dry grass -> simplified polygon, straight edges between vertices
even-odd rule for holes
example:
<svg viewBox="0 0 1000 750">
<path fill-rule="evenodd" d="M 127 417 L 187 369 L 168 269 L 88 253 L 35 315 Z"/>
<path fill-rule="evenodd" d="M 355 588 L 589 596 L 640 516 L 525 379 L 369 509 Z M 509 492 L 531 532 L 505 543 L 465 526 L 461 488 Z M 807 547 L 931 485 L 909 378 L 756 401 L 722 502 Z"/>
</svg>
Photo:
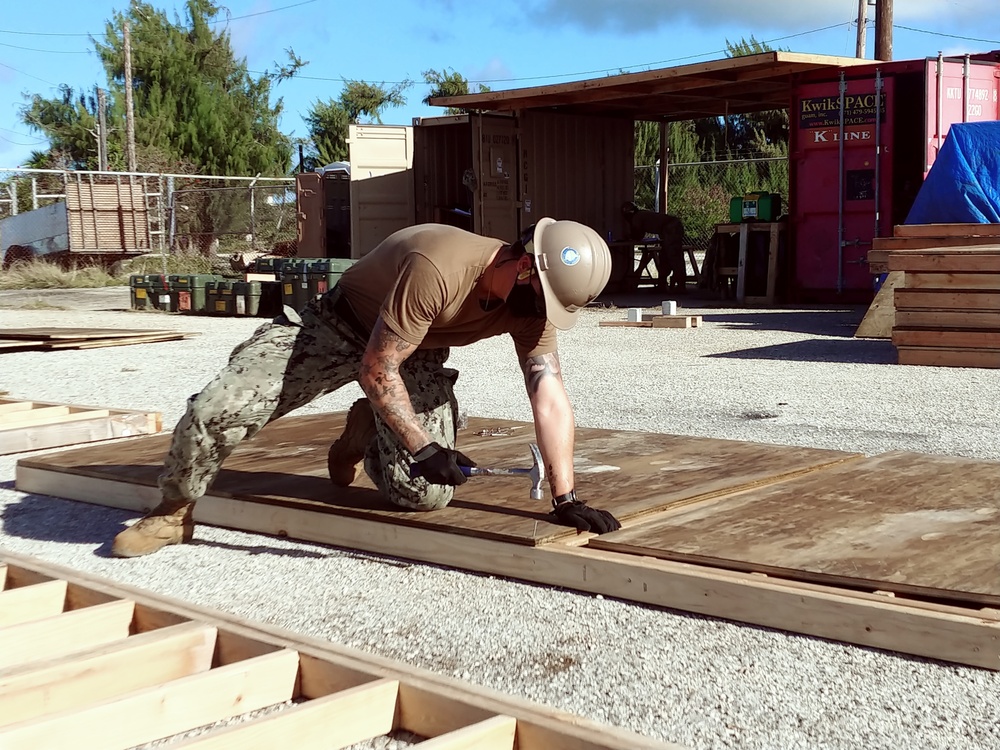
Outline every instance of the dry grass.
<svg viewBox="0 0 1000 750">
<path fill-rule="evenodd" d="M 225 259 L 213 259 L 200 255 L 180 254 L 166 256 L 166 267 L 164 263 L 164 257 L 159 255 L 146 255 L 115 263 L 110 272 L 105 267 L 98 265 L 88 265 L 65 269 L 54 263 L 41 259 L 15 262 L 9 269 L 0 271 L 0 289 L 49 289 L 90 288 L 127 285 L 131 274 L 193 274 L 231 272 Z"/>
<path fill-rule="evenodd" d="M 65 270 L 54 264 L 39 260 L 15 263 L 11 268 L 0 272 L 0 289 L 43 289 L 66 288 L 86 288 L 116 286 L 127 283 L 127 276 L 123 279 L 112 275 L 99 266 L 89 266 Z"/>
</svg>

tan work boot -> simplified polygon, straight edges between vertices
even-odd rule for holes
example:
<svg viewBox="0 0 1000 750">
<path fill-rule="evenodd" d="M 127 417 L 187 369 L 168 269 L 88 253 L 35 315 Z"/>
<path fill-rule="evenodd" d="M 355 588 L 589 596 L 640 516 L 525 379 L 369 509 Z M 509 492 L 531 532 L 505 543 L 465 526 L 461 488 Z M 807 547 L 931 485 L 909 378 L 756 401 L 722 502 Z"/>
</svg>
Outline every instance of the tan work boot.
<svg viewBox="0 0 1000 750">
<path fill-rule="evenodd" d="M 336 486 L 346 487 L 352 484 L 361 470 L 366 450 L 370 442 L 375 438 L 376 430 L 374 413 L 367 398 L 363 398 L 356 401 L 349 409 L 343 433 L 330 447 L 328 455 L 328 469 L 331 480 Z"/>
<path fill-rule="evenodd" d="M 168 545 L 192 541 L 194 528 L 193 515 L 194 502 L 181 503 L 164 501 L 133 525 L 118 534 L 112 544 L 112 555 L 119 557 L 135 557 L 150 554 Z"/>
</svg>

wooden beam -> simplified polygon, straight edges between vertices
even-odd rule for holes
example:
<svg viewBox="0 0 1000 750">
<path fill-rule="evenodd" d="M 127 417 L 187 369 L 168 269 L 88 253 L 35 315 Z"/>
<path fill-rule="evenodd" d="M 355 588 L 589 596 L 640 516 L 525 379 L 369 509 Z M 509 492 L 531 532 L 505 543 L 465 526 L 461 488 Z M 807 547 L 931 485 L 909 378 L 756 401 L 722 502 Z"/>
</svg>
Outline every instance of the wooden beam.
<svg viewBox="0 0 1000 750">
<path fill-rule="evenodd" d="M 901 271 L 909 273 L 1000 273 L 1000 246 L 999 248 L 986 250 L 973 248 L 971 252 L 961 252 L 966 248 L 953 248 L 940 252 L 924 251 L 890 252 L 888 259 L 888 271 Z"/>
<path fill-rule="evenodd" d="M 170 746 L 186 750 L 273 750 L 278 747 L 299 750 L 337 750 L 387 734 L 394 729 L 396 703 L 399 684 L 396 680 L 382 679 L 367 684 L 315 699 L 283 710 L 273 715 L 262 717 L 200 737 L 193 738 Z"/>
<path fill-rule="evenodd" d="M 900 347 L 938 347 L 1000 350 L 1000 330 L 943 330 L 905 329 L 897 327 L 893 329 L 892 338 L 893 344 Z"/>
<path fill-rule="evenodd" d="M 932 224 L 898 225 L 894 226 L 894 237 L 968 237 L 977 236 L 1000 237 L 1000 224 L 976 223 L 947 223 L 945 224 Z"/>
<path fill-rule="evenodd" d="M 1000 290 L 1000 273 L 931 273 L 918 272 L 906 274 L 905 283 L 906 289 L 975 289 Z"/>
<path fill-rule="evenodd" d="M 27 666 L 0 674 L 0 727 L 48 714 L 80 708 L 173 680 L 206 671 L 212 667 L 217 630 L 203 623 L 189 622 L 148 633 L 136 635 L 90 651 Z"/>
<path fill-rule="evenodd" d="M 54 616 L 63 612 L 67 590 L 66 581 L 53 580 L 35 585 L 0 591 L 0 628 L 6 627 L 30 621 Z"/>
<path fill-rule="evenodd" d="M 1000 311 L 973 312 L 969 311 L 943 310 L 910 310 L 902 309 L 895 311 L 895 325 L 901 328 L 933 328 L 976 329 L 1000 331 Z"/>
<path fill-rule="evenodd" d="M 5 669 L 44 659 L 51 659 L 123 639 L 128 637 L 134 610 L 134 602 L 120 600 L 68 612 L 44 619 L 19 624 L 0 629 L 0 669 Z"/>
<path fill-rule="evenodd" d="M 895 305 L 898 310 L 911 309 L 933 309 L 963 311 L 1000 310 L 1000 295 L 989 291 L 977 290 L 919 289 L 903 288 L 896 288 L 894 296 Z"/>
<path fill-rule="evenodd" d="M 282 650 L 246 661 L 224 666 L 130 694 L 115 700 L 74 711 L 63 712 L 32 721 L 20 722 L 0 730 L 0 746 L 7 750 L 71 747 L 75 750 L 122 750 L 293 699 L 299 657 L 294 650 Z"/>
<path fill-rule="evenodd" d="M 197 522 L 360 550 L 572 589 L 798 633 L 992 669 L 1000 669 L 1000 624 L 959 607 L 937 606 L 930 608 L 899 599 L 886 603 L 885 598 L 821 585 L 793 585 L 772 579 L 761 580 L 749 575 L 584 548 L 576 549 L 555 544 L 542 547 L 532 547 L 341 516 L 332 519 L 320 513 L 207 495 L 195 507 Z M 17 489 L 135 510 L 153 507 L 159 500 L 158 489 L 121 482 L 17 466 Z"/>
<path fill-rule="evenodd" d="M 418 750 L 515 750 L 515 737 L 517 729 L 517 721 L 511 716 L 496 716 L 480 722 L 416 744 Z M 526 750 L 524 745 L 518 744 L 519 750 Z"/>
</svg>

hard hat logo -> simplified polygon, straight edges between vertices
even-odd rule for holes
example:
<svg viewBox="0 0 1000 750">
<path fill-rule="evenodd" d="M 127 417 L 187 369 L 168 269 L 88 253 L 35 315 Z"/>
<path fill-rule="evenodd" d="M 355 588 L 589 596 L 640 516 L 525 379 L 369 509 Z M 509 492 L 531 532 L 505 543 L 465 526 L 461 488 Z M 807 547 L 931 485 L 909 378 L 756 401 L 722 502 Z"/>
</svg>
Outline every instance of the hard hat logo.
<svg viewBox="0 0 1000 750">
<path fill-rule="evenodd" d="M 581 260 L 581 253 L 572 247 L 565 247 L 561 253 L 561 259 L 564 265 L 569 266 L 574 266 Z"/>
<path fill-rule="evenodd" d="M 532 242 L 524 248 L 534 255 L 545 300 L 545 314 L 550 323 L 558 329 L 567 330 L 575 324 L 583 307 L 599 295 L 610 277 L 611 265 L 610 251 L 604 239 L 590 227 L 574 221 L 542 218 L 533 227 Z"/>
</svg>

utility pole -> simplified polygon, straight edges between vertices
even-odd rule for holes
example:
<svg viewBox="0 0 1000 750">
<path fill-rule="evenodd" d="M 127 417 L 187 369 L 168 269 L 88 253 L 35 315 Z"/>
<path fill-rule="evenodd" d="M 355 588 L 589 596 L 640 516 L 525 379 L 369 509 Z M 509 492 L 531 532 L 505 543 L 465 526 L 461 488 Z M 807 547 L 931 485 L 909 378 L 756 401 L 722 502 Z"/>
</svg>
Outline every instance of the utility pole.
<svg viewBox="0 0 1000 750">
<path fill-rule="evenodd" d="M 868 17 L 867 12 L 869 0 L 859 0 L 858 7 L 856 53 L 857 58 L 866 58 L 867 36 L 867 25 Z"/>
<path fill-rule="evenodd" d="M 108 171 L 108 151 L 107 147 L 108 141 L 107 137 L 106 106 L 105 90 L 98 88 L 97 93 L 98 121 L 98 155 L 99 171 Z"/>
<path fill-rule="evenodd" d="M 135 145 L 135 132 L 131 52 L 130 23 L 126 20 L 123 25 L 124 49 L 124 73 L 126 116 L 126 144 L 127 168 L 129 172 L 137 172 Z"/>
<path fill-rule="evenodd" d="M 876 0 L 875 32 L 875 59 L 889 61 L 893 59 L 893 9 L 892 0 Z"/>
</svg>

